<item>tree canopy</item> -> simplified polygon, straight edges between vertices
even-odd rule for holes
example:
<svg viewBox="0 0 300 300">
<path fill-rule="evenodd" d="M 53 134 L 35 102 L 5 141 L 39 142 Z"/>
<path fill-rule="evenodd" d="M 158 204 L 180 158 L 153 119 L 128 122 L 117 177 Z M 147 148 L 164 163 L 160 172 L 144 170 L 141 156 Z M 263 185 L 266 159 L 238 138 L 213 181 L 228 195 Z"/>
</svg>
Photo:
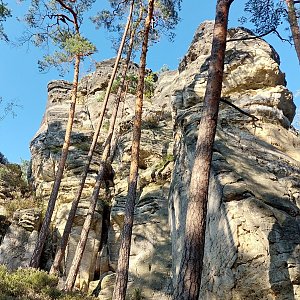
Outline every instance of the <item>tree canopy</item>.
<svg viewBox="0 0 300 300">
<path fill-rule="evenodd" d="M 5 3 L 1 0 L 0 3 L 0 40 L 3 40 L 8 41 L 8 37 L 4 30 L 4 26 L 3 24 L 7 19 L 8 18 L 12 16 L 11 14 L 11 10 L 8 7 L 6 3 Z"/>
<path fill-rule="evenodd" d="M 66 1 L 62 0 L 53 0 L 49 1 L 41 0 L 33 0 L 24 19 L 28 25 L 29 29 L 22 38 L 23 42 L 30 41 L 36 46 L 48 46 L 48 49 L 58 48 L 59 49 L 46 54 L 43 59 L 38 61 L 40 71 L 47 70 L 53 66 L 59 69 L 62 74 L 67 70 L 64 66 L 65 63 L 69 63 L 73 61 L 76 55 L 80 55 L 81 59 L 90 55 L 96 51 L 96 47 L 81 34 L 80 29 L 83 22 L 84 13 L 90 9 L 95 0 Z"/>
</svg>

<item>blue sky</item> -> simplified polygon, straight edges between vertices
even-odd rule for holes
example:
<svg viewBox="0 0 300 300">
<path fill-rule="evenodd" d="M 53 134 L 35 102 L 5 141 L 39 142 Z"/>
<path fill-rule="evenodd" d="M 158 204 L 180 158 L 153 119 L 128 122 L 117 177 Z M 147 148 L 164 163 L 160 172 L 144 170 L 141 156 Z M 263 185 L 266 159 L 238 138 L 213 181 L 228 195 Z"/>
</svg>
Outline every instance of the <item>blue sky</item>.
<svg viewBox="0 0 300 300">
<path fill-rule="evenodd" d="M 16 108 L 17 117 L 8 116 L 0 122 L 0 151 L 7 157 L 10 162 L 18 162 L 22 159 L 30 159 L 29 145 L 30 141 L 38 129 L 43 116 L 47 99 L 47 84 L 50 80 L 61 79 L 57 71 L 53 70 L 45 74 L 39 73 L 36 62 L 43 56 L 43 50 L 27 45 L 20 47 L 15 47 L 0 41 L 1 60 L 0 77 L 0 94 L 6 102 L 13 100 L 21 107 Z M 149 49 L 147 67 L 154 71 L 159 70 L 165 63 L 172 69 L 176 69 L 181 58 L 186 53 L 196 29 L 201 22 L 214 19 L 216 1 L 183 0 L 180 15 L 182 19 L 176 30 L 176 37 L 173 43 L 169 42 L 167 38 L 163 38 L 160 43 L 156 44 Z M 295 94 L 300 89 L 299 82 L 299 64 L 293 47 L 287 43 L 283 43 L 273 35 L 265 39 L 271 43 L 280 55 L 282 71 L 286 73 L 288 88 Z M 85 34 L 97 47 L 98 51 L 93 58 L 96 62 L 115 56 L 111 48 L 110 37 L 104 30 L 96 30 L 88 19 L 85 28 Z M 24 30 L 24 25 L 15 19 L 21 17 L 27 7 L 16 2 L 18 1 L 10 0 L 13 16 L 5 23 L 5 29 L 12 41 L 16 40 Z M 245 1 L 235 0 L 232 6 L 229 23 L 230 27 L 238 26 L 237 20 L 243 13 L 242 9 Z M 103 5 L 106 1 L 96 1 L 94 11 L 102 9 Z M 300 105 L 300 97 L 295 97 L 294 101 L 299 108 Z M 64 79 L 70 80 L 73 76 L 71 71 Z M 4 106 L 0 105 L 0 113 Z M 81 76 L 87 74 L 83 72 Z"/>
</svg>

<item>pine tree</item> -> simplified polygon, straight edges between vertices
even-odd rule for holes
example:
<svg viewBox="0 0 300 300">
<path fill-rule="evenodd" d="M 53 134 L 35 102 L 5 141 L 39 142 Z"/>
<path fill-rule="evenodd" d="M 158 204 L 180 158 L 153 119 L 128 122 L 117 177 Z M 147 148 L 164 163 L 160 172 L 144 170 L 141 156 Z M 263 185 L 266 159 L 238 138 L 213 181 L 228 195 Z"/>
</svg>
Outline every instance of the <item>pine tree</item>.
<svg viewBox="0 0 300 300">
<path fill-rule="evenodd" d="M 32 39 L 36 45 L 40 45 L 51 40 L 60 50 L 51 55 L 45 55 L 44 61 L 40 61 L 40 68 L 44 69 L 53 65 L 58 66 L 66 62 L 74 62 L 74 73 L 70 107 L 62 151 L 52 190 L 46 212 L 30 263 L 30 267 L 39 267 L 40 259 L 49 229 L 63 173 L 68 154 L 76 104 L 80 63 L 83 58 L 93 53 L 96 49 L 88 40 L 81 36 L 80 27 L 82 20 L 82 14 L 91 7 L 94 0 L 81 0 L 73 3 L 63 0 L 57 0 L 46 2 L 39 0 L 32 0 L 31 5 L 25 19 L 31 28 L 37 30 L 37 33 L 31 34 L 27 38 Z"/>
<path fill-rule="evenodd" d="M 300 65 L 300 31 L 299 27 L 298 20 L 295 7 L 295 1 L 293 0 L 285 0 L 287 6 L 288 16 L 288 22 L 289 22 L 295 49 L 298 59 Z"/>
<path fill-rule="evenodd" d="M 128 279 L 129 257 L 133 223 L 133 219 L 136 196 L 136 191 L 138 175 L 138 171 L 139 153 L 141 133 L 141 122 L 143 101 L 144 83 L 146 63 L 146 59 L 148 47 L 148 38 L 153 16 L 154 6 L 155 0 L 149 0 L 148 5 L 148 13 L 145 21 L 144 36 L 140 60 L 139 75 L 135 108 L 135 116 L 133 128 L 133 133 L 131 159 L 128 193 L 125 208 L 125 215 L 118 261 L 118 265 L 116 275 L 116 281 L 113 296 L 113 300 L 124 300 L 126 295 L 126 291 Z"/>
<path fill-rule="evenodd" d="M 125 213 L 120 246 L 118 264 L 116 275 L 116 281 L 113 294 L 113 300 L 125 300 L 128 278 L 129 259 L 134 215 L 134 210 L 137 194 L 138 166 L 140 146 L 142 113 L 145 75 L 146 61 L 149 41 L 155 42 L 159 40 L 162 33 L 166 32 L 170 32 L 169 36 L 172 37 L 174 36 L 172 32 L 179 20 L 177 9 L 180 9 L 180 0 L 171 1 L 169 0 L 148 0 L 148 13 L 144 25 L 144 29 L 142 35 L 142 46 L 140 60 L 139 74 L 136 97 L 135 114 L 133 129 L 131 152 L 131 160 L 127 198 L 125 205 Z"/>
<path fill-rule="evenodd" d="M 298 22 L 298 18 L 296 10 L 295 5 L 299 1 L 289 0 L 285 0 L 286 5 L 287 9 L 285 9 L 283 1 L 279 0 L 248 0 L 245 5 L 245 12 L 250 14 L 249 21 L 254 24 L 255 30 L 256 33 L 261 36 L 274 32 L 282 39 L 277 30 L 280 24 L 286 19 L 287 19 L 291 31 L 295 49 L 298 59 L 300 64 L 300 31 Z M 241 19 L 244 22 L 248 21 L 248 18 L 245 17 Z"/>
<path fill-rule="evenodd" d="M 210 63 L 203 110 L 199 127 L 198 139 L 196 144 L 195 157 L 190 184 L 187 213 L 186 218 L 184 245 L 179 272 L 173 295 L 173 300 L 198 300 L 200 291 L 203 262 L 205 239 L 206 222 L 209 180 L 213 147 L 216 130 L 218 115 L 219 104 L 221 95 L 227 32 L 228 17 L 230 6 L 233 0 L 218 0 L 217 4 Z"/>
<path fill-rule="evenodd" d="M 124 31 L 122 40 L 120 44 L 118 53 L 115 62 L 114 66 L 106 92 L 101 111 L 96 129 L 94 133 L 91 145 L 89 151 L 86 164 L 84 169 L 79 187 L 75 198 L 72 203 L 72 204 L 65 227 L 62 238 L 61 239 L 60 246 L 55 256 L 53 264 L 51 268 L 50 273 L 57 273 L 60 264 L 64 256 L 65 252 L 72 226 L 80 199 L 84 186 L 85 182 L 89 169 L 93 154 L 97 144 L 98 136 L 99 136 L 108 101 L 111 91 L 112 85 L 116 76 L 117 70 L 121 57 L 124 46 L 127 33 L 130 26 L 131 19 L 132 15 L 134 1 L 132 1 L 131 7 L 126 26 Z"/>
<path fill-rule="evenodd" d="M 131 55 L 134 39 L 136 26 L 133 24 L 133 29 L 131 33 L 129 49 L 123 71 L 121 76 L 122 80 L 118 90 L 117 96 L 114 108 L 112 115 L 110 119 L 110 126 L 108 132 L 107 137 L 104 144 L 104 149 L 93 193 L 91 199 L 91 201 L 87 216 L 83 225 L 80 239 L 77 246 L 69 273 L 67 279 L 65 283 L 65 290 L 69 292 L 73 288 L 80 265 L 87 240 L 89 231 L 91 226 L 92 218 L 94 214 L 97 202 L 100 189 L 100 185 L 104 178 L 106 166 L 110 163 L 108 162 L 110 153 L 111 143 L 114 130 L 120 101 L 123 90 L 124 82 L 125 84 L 126 75 Z M 132 22 L 132 15 L 134 7 L 134 1 L 131 1 L 130 11 L 128 17 L 120 47 L 118 53 L 118 61 L 116 61 L 115 67 L 118 65 L 124 45 L 126 36 L 128 32 L 130 25 Z M 111 83 L 109 89 L 110 91 L 117 70 L 116 68 L 111 78 Z"/>
</svg>

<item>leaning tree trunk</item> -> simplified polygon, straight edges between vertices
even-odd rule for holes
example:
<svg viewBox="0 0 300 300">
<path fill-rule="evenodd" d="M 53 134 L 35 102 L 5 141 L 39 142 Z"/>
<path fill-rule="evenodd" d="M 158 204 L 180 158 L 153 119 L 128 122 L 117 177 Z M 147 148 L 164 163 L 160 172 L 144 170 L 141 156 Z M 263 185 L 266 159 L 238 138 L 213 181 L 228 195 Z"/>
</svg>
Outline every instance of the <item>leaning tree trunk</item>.
<svg viewBox="0 0 300 300">
<path fill-rule="evenodd" d="M 104 149 L 101 162 L 98 173 L 87 217 L 85 220 L 81 234 L 80 240 L 77 246 L 70 270 L 64 287 L 65 291 L 71 291 L 75 283 L 78 272 L 83 255 L 84 250 L 87 242 L 88 235 L 90 228 L 93 215 L 95 210 L 100 189 L 100 185 L 103 179 L 104 174 L 105 170 L 105 165 L 110 165 L 112 161 L 114 153 L 111 150 L 111 143 L 113 135 L 121 98 L 123 98 L 123 103 L 125 100 L 125 96 L 127 91 L 128 83 L 122 97 L 123 87 L 125 86 L 126 76 L 134 44 L 134 40 L 137 28 L 142 17 L 142 10 L 138 19 L 131 33 L 130 38 L 129 46 L 125 63 L 123 71 L 121 76 L 122 78 L 118 91 L 114 109 L 110 121 L 110 125 L 108 135 L 104 144 Z M 114 135 L 117 135 L 116 131 Z"/>
<path fill-rule="evenodd" d="M 218 0 L 217 4 L 210 63 L 206 90 L 204 100 L 204 105 L 201 119 L 199 127 L 198 139 L 195 152 L 195 162 L 192 170 L 186 219 L 185 236 L 183 247 L 181 263 L 173 296 L 173 300 L 198 300 L 200 291 L 204 251 L 206 222 L 209 180 L 213 147 L 217 123 L 219 104 L 221 94 L 226 44 L 227 29 L 229 9 L 233 0 Z"/>
<path fill-rule="evenodd" d="M 84 222 L 81 233 L 80 239 L 77 246 L 72 263 L 65 284 L 64 291 L 70 291 L 73 289 L 79 269 L 83 254 L 87 241 L 92 221 L 93 216 L 97 205 L 100 188 L 106 171 L 107 162 L 109 158 L 111 142 L 115 126 L 121 96 L 116 99 L 115 105 L 110 121 L 110 125 L 107 137 L 104 144 L 104 149 L 101 160 L 99 169 L 90 204 L 87 215 Z"/>
<path fill-rule="evenodd" d="M 60 185 L 63 175 L 63 173 L 68 154 L 73 123 L 75 114 L 75 110 L 77 97 L 78 83 L 80 62 L 81 58 L 80 55 L 76 55 L 75 59 L 74 74 L 71 101 L 68 119 L 62 151 L 60 160 L 54 183 L 48 204 L 45 216 L 35 247 L 30 263 L 30 267 L 38 268 L 39 266 L 40 259 L 43 249 L 48 233 L 51 220 L 59 190 Z"/>
<path fill-rule="evenodd" d="M 290 26 L 294 43 L 294 45 L 297 55 L 299 63 L 300 63 L 300 32 L 297 17 L 294 4 L 294 0 L 285 0 L 288 10 L 288 19 Z"/>
<path fill-rule="evenodd" d="M 113 294 L 113 300 L 125 300 L 128 278 L 129 259 L 134 213 L 134 209 L 136 197 L 136 193 L 138 174 L 139 155 L 141 132 L 141 122 L 143 102 L 144 81 L 148 46 L 148 41 L 149 33 L 153 16 L 154 4 L 155 0 L 148 0 L 148 14 L 146 20 L 145 20 L 144 35 L 140 60 L 139 76 L 137 90 L 135 117 L 133 128 L 133 135 L 132 146 L 131 161 L 128 192 L 127 199 L 125 206 L 125 212 L 123 229 L 119 254 L 118 265 L 116 275 L 116 281 Z"/>
<path fill-rule="evenodd" d="M 84 168 L 80 184 L 77 192 L 76 197 L 73 201 L 64 230 L 60 243 L 60 245 L 49 273 L 57 273 L 61 262 L 64 256 L 69 237 L 76 212 L 81 196 L 87 176 L 92 158 L 94 151 L 96 147 L 98 138 L 102 124 L 113 82 L 116 76 L 118 66 L 120 61 L 126 38 L 127 33 L 130 26 L 133 11 L 134 1 L 132 1 L 127 21 L 119 48 L 117 56 L 115 62 L 112 74 L 107 88 L 103 104 L 99 119 L 98 124 L 93 136 L 92 144 L 91 144 L 87 158 L 87 162 Z M 124 76 L 126 76 L 126 71 Z M 127 72 L 127 66 L 126 69 Z"/>
</svg>

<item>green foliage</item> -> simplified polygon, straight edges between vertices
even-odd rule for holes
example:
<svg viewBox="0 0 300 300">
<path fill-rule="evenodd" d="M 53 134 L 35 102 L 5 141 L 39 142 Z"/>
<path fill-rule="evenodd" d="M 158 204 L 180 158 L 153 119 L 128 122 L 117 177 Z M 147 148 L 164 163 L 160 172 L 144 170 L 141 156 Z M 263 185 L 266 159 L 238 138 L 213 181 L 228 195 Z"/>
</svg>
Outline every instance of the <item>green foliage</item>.
<svg viewBox="0 0 300 300">
<path fill-rule="evenodd" d="M 168 35 L 171 40 L 173 40 L 175 36 L 173 31 L 180 20 L 178 12 L 181 8 L 181 0 L 158 0 L 156 3 L 153 15 L 154 15 L 154 25 L 152 29 L 152 36 L 154 36 L 157 38 L 154 40 L 159 40 L 161 35 Z"/>
<path fill-rule="evenodd" d="M 285 10 L 283 1 L 275 0 L 248 0 L 245 5 L 245 12 L 250 15 L 247 17 L 245 16 L 239 19 L 241 23 L 250 22 L 254 25 L 256 34 L 261 34 L 265 34 L 271 30 L 275 29 L 281 24 L 282 20 L 286 15 L 286 11 Z"/>
<path fill-rule="evenodd" d="M 0 40 L 3 40 L 8 41 L 8 36 L 5 34 L 4 29 L 3 22 L 5 22 L 9 16 L 10 18 L 11 16 L 11 12 L 9 8 L 8 8 L 6 3 L 2 3 L 4 2 L 1 0 L 0 1 Z"/>
<path fill-rule="evenodd" d="M 158 128 L 160 120 L 161 119 L 159 114 L 155 113 L 151 113 L 147 115 L 143 118 L 142 125 L 142 127 L 146 129 L 154 129 Z"/>
<path fill-rule="evenodd" d="M 145 77 L 144 82 L 144 95 L 149 99 L 153 96 L 155 88 L 155 75 L 154 73 L 150 73 Z M 138 76 L 134 74 L 130 74 L 126 76 L 126 80 L 128 83 L 128 93 L 131 94 L 135 95 L 137 91 L 138 77 Z M 111 91 L 113 93 L 117 93 L 119 87 L 121 82 L 121 77 L 117 76 L 113 83 Z"/>
<path fill-rule="evenodd" d="M 45 272 L 34 269 L 20 269 L 14 272 L 10 273 L 4 266 L 0 266 L 0 299 L 44 299 L 48 299 L 55 298 L 50 296 L 54 296 L 56 297 L 59 293 L 59 291 L 55 292 L 58 280 L 55 276 L 50 276 Z"/>
<path fill-rule="evenodd" d="M 36 46 L 47 46 L 48 50 L 53 48 L 48 46 L 51 42 L 58 49 L 51 54 L 47 53 L 39 63 L 39 71 L 46 71 L 53 66 L 59 69 L 62 76 L 68 69 L 68 63 L 74 61 L 75 56 L 79 55 L 81 59 L 94 53 L 96 49 L 94 45 L 80 34 L 80 27 L 83 21 L 83 17 L 85 12 L 90 9 L 95 0 L 88 0 L 66 1 L 65 6 L 55 0 L 48 1 L 42 0 L 31 0 L 31 5 L 29 8 L 24 20 L 30 28 L 23 37 L 22 41 L 25 42 L 31 41 Z"/>
<path fill-rule="evenodd" d="M 120 85 L 121 81 L 121 77 L 119 76 L 117 76 L 113 82 L 111 89 L 111 93 L 112 93 L 116 94 Z"/>
<path fill-rule="evenodd" d="M 27 176 L 30 165 L 30 161 L 29 160 L 25 160 L 21 159 L 20 167 L 21 169 L 22 174 L 22 178 L 26 183 L 27 181 Z"/>
<path fill-rule="evenodd" d="M 153 23 L 150 30 L 149 37 L 150 42 L 154 43 L 159 41 L 162 35 L 167 35 L 171 40 L 175 37 L 174 30 L 180 20 L 178 12 L 180 9 L 181 0 L 156 0 L 153 15 Z M 128 8 L 132 1 L 109 0 L 111 6 L 110 10 L 106 9 L 99 12 L 95 17 L 91 18 L 96 25 L 96 28 L 102 27 L 106 28 L 110 32 L 116 34 L 114 38 L 110 38 L 113 42 L 113 48 L 117 49 L 115 46 L 119 44 L 124 28 L 124 17 L 128 12 Z M 141 1 L 136 1 L 134 7 L 133 18 L 132 18 L 134 26 L 137 28 L 137 32 L 135 36 L 134 49 L 139 50 L 141 46 L 143 38 L 144 23 L 139 21 L 140 10 L 142 13 L 142 20 L 146 19 L 148 3 L 148 0 L 143 0 Z"/>
<path fill-rule="evenodd" d="M 70 37 L 69 37 L 62 42 L 62 47 L 64 51 L 68 54 L 72 56 L 77 55 L 83 56 L 87 56 L 95 52 L 96 51 L 96 47 L 89 41 L 85 38 L 78 34 L 75 35 Z"/>
<path fill-rule="evenodd" d="M 137 90 L 138 77 L 134 74 L 130 74 L 126 76 L 126 80 L 128 83 L 128 93 L 135 95 Z M 117 76 L 113 83 L 112 87 L 111 92 L 116 94 L 120 85 L 121 81 L 121 77 L 119 76 Z"/>
<path fill-rule="evenodd" d="M 9 217 L 12 217 L 15 211 L 19 210 L 33 208 L 41 208 L 42 204 L 42 202 L 32 196 L 31 197 L 25 198 L 16 197 L 15 199 L 7 201 L 5 204 L 5 208 Z"/>
<path fill-rule="evenodd" d="M 97 101 L 99 102 L 103 102 L 105 97 L 105 91 L 100 91 L 97 97 Z"/>
<path fill-rule="evenodd" d="M 157 166 L 157 169 L 160 169 L 164 167 L 167 163 L 172 162 L 175 160 L 173 155 L 171 154 L 166 154 L 166 155 L 162 157 L 162 158 L 159 162 Z"/>
<path fill-rule="evenodd" d="M 128 85 L 128 93 L 135 95 L 137 91 L 138 78 L 137 75 L 133 74 L 129 74 L 128 76 L 127 74 L 126 80 L 127 80 L 129 84 Z"/>
<path fill-rule="evenodd" d="M 90 300 L 95 298 L 86 296 L 86 294 L 83 298 L 83 295 L 78 293 L 71 293 L 67 294 L 60 291 L 56 288 L 58 282 L 58 278 L 52 275 L 48 275 L 46 272 L 31 268 L 25 269 L 19 269 L 13 272 L 9 272 L 5 267 L 0 265 L 0 300 L 53 300 L 55 299 L 60 300 L 79 300 L 83 299 Z"/>
<path fill-rule="evenodd" d="M 23 194 L 28 191 L 28 185 L 26 181 L 22 176 L 22 171 L 19 165 L 17 164 L 12 164 L 6 163 L 8 164 L 2 165 L 0 167 L 0 181 L 6 186 L 15 191 L 19 191 Z"/>
<path fill-rule="evenodd" d="M 66 67 L 64 67 L 64 63 L 69 63 L 73 60 L 76 55 L 80 55 L 82 57 L 87 56 L 95 52 L 96 50 L 95 46 L 89 41 L 85 38 L 79 35 L 78 33 L 73 36 L 67 37 L 63 37 L 63 39 L 59 41 L 56 41 L 61 51 L 56 51 L 51 55 L 45 55 L 42 60 L 38 60 L 39 71 L 43 71 L 47 70 L 53 66 L 59 69 L 62 75 L 69 69 Z"/>
<path fill-rule="evenodd" d="M 153 73 L 151 73 L 147 75 L 144 80 L 145 84 L 144 88 L 144 92 L 145 96 L 149 99 L 153 97 L 155 88 L 155 74 Z"/>
</svg>

